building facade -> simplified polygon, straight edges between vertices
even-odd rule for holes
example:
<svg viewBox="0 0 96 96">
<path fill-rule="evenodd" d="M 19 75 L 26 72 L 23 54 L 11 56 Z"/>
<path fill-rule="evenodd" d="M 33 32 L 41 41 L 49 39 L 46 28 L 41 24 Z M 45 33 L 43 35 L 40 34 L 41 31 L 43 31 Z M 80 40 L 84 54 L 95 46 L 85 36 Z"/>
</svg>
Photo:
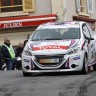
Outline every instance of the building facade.
<svg viewBox="0 0 96 96">
<path fill-rule="evenodd" d="M 51 8 L 51 1 L 49 0 L 0 0 L 0 45 L 3 44 L 3 41 L 5 37 L 9 37 L 11 40 L 12 45 L 17 46 L 19 42 L 22 42 L 29 37 L 32 33 L 37 27 L 39 25 L 43 23 L 54 21 L 56 20 L 57 16 L 57 15 L 52 13 Z"/>
<path fill-rule="evenodd" d="M 96 29 L 96 0 L 0 0 L 0 44 L 2 44 L 5 37 L 7 37 L 11 38 L 12 45 L 17 46 L 19 42 L 22 42 L 29 37 L 32 33 L 37 27 L 39 25 L 43 23 L 45 23 L 51 21 L 58 21 L 62 20 L 66 21 L 79 20 L 88 22 L 92 26 L 95 31 Z"/>
<path fill-rule="evenodd" d="M 52 13 L 58 14 L 57 15 L 59 20 L 72 21 L 72 20 L 85 21 L 89 23 L 90 23 L 90 24 L 95 31 L 96 29 L 96 0 L 51 0 L 52 6 Z"/>
</svg>

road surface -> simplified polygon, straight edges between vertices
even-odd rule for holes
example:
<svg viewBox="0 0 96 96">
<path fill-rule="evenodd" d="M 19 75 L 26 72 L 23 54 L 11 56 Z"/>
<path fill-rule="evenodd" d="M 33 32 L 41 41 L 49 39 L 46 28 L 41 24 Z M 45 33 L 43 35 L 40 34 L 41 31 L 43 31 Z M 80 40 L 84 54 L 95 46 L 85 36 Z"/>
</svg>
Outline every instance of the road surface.
<svg viewBox="0 0 96 96">
<path fill-rule="evenodd" d="M 91 72 L 86 75 L 82 75 L 74 73 L 70 74 L 72 73 L 50 73 L 40 74 L 36 74 L 32 76 L 28 77 L 23 77 L 22 72 L 23 71 L 0 71 L 0 96 L 96 96 L 96 73 L 95 71 Z"/>
</svg>

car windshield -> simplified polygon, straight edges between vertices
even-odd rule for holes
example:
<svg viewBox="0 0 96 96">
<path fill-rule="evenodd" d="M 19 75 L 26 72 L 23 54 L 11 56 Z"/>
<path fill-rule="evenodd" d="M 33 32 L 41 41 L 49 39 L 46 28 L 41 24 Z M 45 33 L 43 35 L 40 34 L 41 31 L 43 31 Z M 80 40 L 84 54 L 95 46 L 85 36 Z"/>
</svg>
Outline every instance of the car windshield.
<svg viewBox="0 0 96 96">
<path fill-rule="evenodd" d="M 36 30 L 31 39 L 33 41 L 37 40 L 35 41 L 40 40 L 57 40 L 70 39 L 79 39 L 80 37 L 80 29 L 78 28 L 57 28 L 59 29 L 55 28 L 51 28 L 53 29 L 40 29 Z"/>
</svg>

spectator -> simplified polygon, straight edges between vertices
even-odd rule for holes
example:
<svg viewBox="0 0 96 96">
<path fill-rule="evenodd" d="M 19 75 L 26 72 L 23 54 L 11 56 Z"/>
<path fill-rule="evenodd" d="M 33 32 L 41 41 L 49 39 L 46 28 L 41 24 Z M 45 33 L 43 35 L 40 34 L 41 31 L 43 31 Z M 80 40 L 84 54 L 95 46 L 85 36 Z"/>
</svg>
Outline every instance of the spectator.
<svg viewBox="0 0 96 96">
<path fill-rule="evenodd" d="M 21 57 L 21 56 L 23 49 L 23 43 L 19 43 L 18 47 L 15 49 L 16 58 L 17 57 Z"/>
<path fill-rule="evenodd" d="M 2 67 L 4 63 L 4 60 L 3 55 L 1 51 L 1 45 L 0 48 L 0 70 L 2 70 Z"/>
<path fill-rule="evenodd" d="M 17 58 L 18 63 L 17 61 L 17 69 L 20 70 L 22 66 L 21 64 L 21 60 L 18 58 L 21 58 L 21 56 L 23 49 L 23 45 L 24 47 L 23 43 L 19 43 L 18 47 L 15 49 L 15 53 Z"/>
<path fill-rule="evenodd" d="M 24 43 L 23 50 L 25 46 L 28 41 L 27 38 L 25 41 L 24 39 Z"/>
<path fill-rule="evenodd" d="M 4 43 L 1 48 L 2 53 L 4 57 L 7 68 L 7 70 L 14 70 L 15 66 L 16 58 L 15 57 L 15 53 L 13 48 L 10 42 L 10 39 L 9 38 L 5 38 L 4 41 Z"/>
</svg>

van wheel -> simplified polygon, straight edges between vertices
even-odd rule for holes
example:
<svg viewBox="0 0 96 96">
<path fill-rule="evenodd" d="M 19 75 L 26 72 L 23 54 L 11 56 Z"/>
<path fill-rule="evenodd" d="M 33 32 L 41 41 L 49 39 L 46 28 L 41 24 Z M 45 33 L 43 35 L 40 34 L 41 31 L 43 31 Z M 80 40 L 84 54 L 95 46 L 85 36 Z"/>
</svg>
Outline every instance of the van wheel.
<svg viewBox="0 0 96 96">
<path fill-rule="evenodd" d="M 29 73 L 23 72 L 23 76 L 31 76 L 33 74 Z"/>
<path fill-rule="evenodd" d="M 85 56 L 83 61 L 82 74 L 87 74 L 88 72 L 88 68 L 87 61 L 87 57 Z"/>
</svg>

